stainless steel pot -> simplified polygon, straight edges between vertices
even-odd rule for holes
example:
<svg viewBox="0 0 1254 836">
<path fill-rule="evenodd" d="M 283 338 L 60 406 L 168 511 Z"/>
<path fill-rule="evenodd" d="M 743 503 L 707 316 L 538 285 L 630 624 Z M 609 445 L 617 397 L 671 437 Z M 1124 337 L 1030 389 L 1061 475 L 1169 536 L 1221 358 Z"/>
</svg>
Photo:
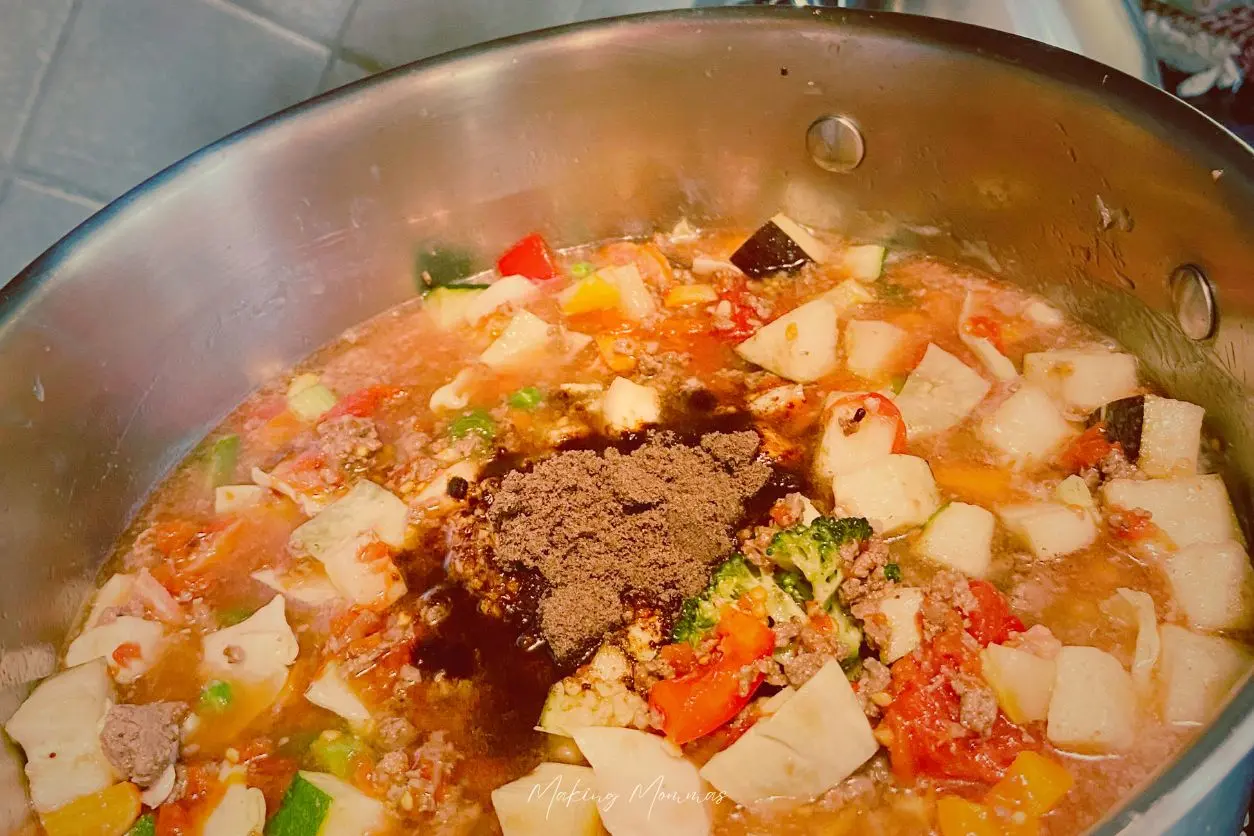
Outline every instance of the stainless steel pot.
<svg viewBox="0 0 1254 836">
<path fill-rule="evenodd" d="M 294 109 L 203 150 L 116 202 L 55 247 L 0 293 L 0 552 L 7 562 L 0 594 L 0 717 L 7 716 L 31 680 L 49 671 L 66 627 L 110 543 L 167 469 L 248 391 L 354 323 L 413 295 L 412 265 L 418 249 L 452 245 L 488 258 L 534 228 L 561 244 L 646 232 L 687 218 L 752 225 L 780 208 L 805 221 L 967 262 L 1028 285 L 1120 339 L 1177 395 L 1202 403 L 1231 448 L 1233 496 L 1249 522 L 1254 445 L 1250 380 L 1254 244 L 1254 157 L 1222 128 L 1166 94 L 1076 55 L 998 33 L 918 17 L 769 9 L 729 9 L 666 14 L 577 26 L 466 51 L 393 72 Z M 1234 769 L 1254 746 L 1254 688 L 1247 686 L 1195 746 L 1111 819 L 1102 832 L 1157 833 L 1183 819 L 1230 825 L 1194 805 L 1226 776 L 1238 794 L 1249 788 L 1249 774 Z M 16 823 L 25 811 L 16 759 L 0 763 L 4 816 Z M 865 153 L 858 166 L 847 170 L 859 141 Z"/>
</svg>

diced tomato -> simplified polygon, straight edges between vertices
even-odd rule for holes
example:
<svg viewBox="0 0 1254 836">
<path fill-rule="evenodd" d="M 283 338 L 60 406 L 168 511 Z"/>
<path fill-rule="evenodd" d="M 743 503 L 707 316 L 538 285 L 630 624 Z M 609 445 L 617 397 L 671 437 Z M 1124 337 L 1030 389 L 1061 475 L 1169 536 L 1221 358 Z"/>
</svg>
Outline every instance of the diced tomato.
<svg viewBox="0 0 1254 836">
<path fill-rule="evenodd" d="M 1003 338 L 1001 325 L 996 320 L 986 316 L 977 315 L 968 318 L 964 324 L 964 330 L 972 336 L 988 339 L 999 352 L 1004 352 Z"/>
<path fill-rule="evenodd" d="M 720 294 L 720 299 L 729 302 L 731 306 L 731 312 L 729 318 L 733 324 L 732 329 L 722 329 L 712 332 L 720 339 L 733 342 L 740 342 L 751 336 L 757 331 L 757 326 L 753 323 L 759 318 L 756 310 L 747 303 L 747 288 L 741 287 L 735 287 Z"/>
<path fill-rule="evenodd" d="M 160 522 L 150 528 L 153 545 L 159 552 L 168 557 L 174 558 L 185 557 L 190 550 L 196 537 L 200 532 L 199 526 L 190 520 L 179 519 Z"/>
<path fill-rule="evenodd" d="M 1005 597 L 990 583 L 980 580 L 971 580 L 968 585 L 979 606 L 967 614 L 969 624 L 967 630 L 983 648 L 991 643 L 1003 643 L 1008 639 L 1011 632 L 1023 632 L 1025 628 L 1021 620 L 1011 613 Z"/>
<path fill-rule="evenodd" d="M 519 275 L 538 281 L 553 279 L 558 275 L 558 268 L 553 252 L 543 237 L 536 232 L 520 240 L 502 255 L 497 263 L 498 272 L 503 276 Z"/>
<path fill-rule="evenodd" d="M 132 642 L 124 642 L 116 647 L 111 655 L 113 660 L 121 667 L 126 667 L 130 662 L 138 660 L 142 657 L 142 650 L 139 644 Z"/>
<path fill-rule="evenodd" d="M 373 539 L 361 546 L 357 554 L 357 559 L 363 563 L 372 563 L 378 560 L 389 558 L 392 554 L 387 544 L 375 539 Z"/>
<path fill-rule="evenodd" d="M 366 418 L 372 416 L 384 402 L 394 397 L 402 391 L 399 387 L 387 385 L 377 385 L 360 389 L 341 398 L 320 420 L 324 421 L 348 415 L 361 418 Z"/>
<path fill-rule="evenodd" d="M 864 409 L 870 414 L 881 416 L 895 423 L 895 432 L 892 453 L 903 453 L 907 451 L 908 445 L 906 426 L 899 409 L 890 399 L 877 393 L 867 393 L 848 396 L 837 400 L 832 406 L 833 411 L 841 409 L 849 410 Z"/>
<path fill-rule="evenodd" d="M 1148 538 L 1156 532 L 1157 526 L 1153 523 L 1151 514 L 1141 509 L 1121 510 L 1107 516 L 1107 524 L 1112 536 L 1118 539 L 1131 542 Z"/>
<path fill-rule="evenodd" d="M 712 659 L 682 676 L 656 683 L 649 692 L 649 703 L 663 718 L 662 727 L 667 737 L 677 744 L 684 744 L 709 734 L 736 716 L 748 703 L 764 678 L 763 674 L 746 673 L 744 669 L 770 654 L 774 648 L 774 633 L 760 620 L 735 608 L 729 608 L 724 611 L 717 629 L 719 644 Z"/>
<path fill-rule="evenodd" d="M 666 663 L 679 675 L 687 674 L 697 663 L 696 654 L 689 642 L 678 642 L 661 647 L 658 655 Z"/>
<path fill-rule="evenodd" d="M 1087 468 L 1095 467 L 1117 446 L 1107 439 L 1103 422 L 1088 428 L 1071 442 L 1067 449 L 1061 455 L 1061 464 L 1067 472 L 1076 473 Z"/>
<path fill-rule="evenodd" d="M 260 789 L 265 797 L 268 814 L 271 815 L 277 811 L 288 788 L 298 770 L 298 764 L 294 759 L 273 754 L 263 754 L 248 759 L 245 764 L 248 786 Z"/>
</svg>

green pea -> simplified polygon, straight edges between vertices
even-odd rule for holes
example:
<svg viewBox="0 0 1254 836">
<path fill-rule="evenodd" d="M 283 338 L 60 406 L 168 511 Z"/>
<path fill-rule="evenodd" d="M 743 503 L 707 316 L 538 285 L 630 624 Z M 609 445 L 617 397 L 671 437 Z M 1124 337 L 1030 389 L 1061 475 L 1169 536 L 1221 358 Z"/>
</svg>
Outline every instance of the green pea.
<svg viewBox="0 0 1254 836">
<path fill-rule="evenodd" d="M 510 394 L 507 399 L 508 405 L 515 410 L 532 411 L 540 407 L 544 400 L 544 394 L 540 389 L 534 386 L 528 386 L 520 389 Z"/>
<path fill-rule="evenodd" d="M 452 420 L 448 428 L 449 437 L 454 440 L 459 440 L 470 434 L 478 435 L 485 441 L 490 441 L 495 437 L 497 428 L 495 422 L 485 409 L 477 408 L 465 413 Z"/>
</svg>

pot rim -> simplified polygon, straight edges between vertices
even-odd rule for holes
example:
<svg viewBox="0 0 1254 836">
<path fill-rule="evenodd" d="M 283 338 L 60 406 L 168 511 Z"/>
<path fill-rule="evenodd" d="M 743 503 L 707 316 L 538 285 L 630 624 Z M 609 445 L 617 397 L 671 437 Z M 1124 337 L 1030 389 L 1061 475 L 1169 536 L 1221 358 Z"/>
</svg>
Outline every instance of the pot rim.
<svg viewBox="0 0 1254 836">
<path fill-rule="evenodd" d="M 117 198 L 59 240 L 0 289 L 0 338 L 61 266 L 92 240 L 111 235 L 131 212 L 140 212 L 189 179 L 212 168 L 218 158 L 240 147 L 273 138 L 352 100 L 362 100 L 406 81 L 471 64 L 483 56 L 510 50 L 560 49 L 564 41 L 590 34 L 657 26 L 727 25 L 841 26 L 854 36 L 862 32 L 917 42 L 970 57 L 1011 65 L 1025 74 L 1045 76 L 1080 93 L 1098 97 L 1101 103 L 1142 126 L 1147 121 L 1182 144 L 1204 148 L 1225 160 L 1225 174 L 1254 184 L 1254 154 L 1247 144 L 1212 118 L 1167 92 L 1084 56 L 1019 36 L 959 22 L 908 14 L 829 8 L 814 9 L 736 6 L 652 12 L 573 23 L 476 44 L 391 69 L 293 105 L 233 132 L 161 170 Z M 1178 822 L 1254 749 L 1254 681 L 1247 681 L 1229 704 L 1176 760 L 1108 816 L 1092 831 L 1096 836 L 1161 832 Z"/>
</svg>

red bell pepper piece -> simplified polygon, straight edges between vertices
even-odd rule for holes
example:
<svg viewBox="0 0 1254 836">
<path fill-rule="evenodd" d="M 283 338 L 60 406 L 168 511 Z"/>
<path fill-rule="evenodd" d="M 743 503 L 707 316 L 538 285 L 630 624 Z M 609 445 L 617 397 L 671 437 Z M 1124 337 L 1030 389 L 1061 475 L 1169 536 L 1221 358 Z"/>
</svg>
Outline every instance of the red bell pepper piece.
<svg viewBox="0 0 1254 836">
<path fill-rule="evenodd" d="M 497 262 L 497 269 L 502 276 L 519 275 L 538 281 L 553 279 L 559 274 L 555 257 L 551 249 L 543 237 L 536 232 L 523 238 L 510 248 Z"/>
<path fill-rule="evenodd" d="M 972 336 L 988 339 L 998 351 L 1004 353 L 1001 325 L 995 320 L 989 317 L 977 315 L 968 318 L 964 326 L 965 331 Z"/>
<path fill-rule="evenodd" d="M 345 416 L 364 418 L 372 416 L 383 403 L 401 392 L 400 387 L 385 385 L 375 385 L 358 390 L 340 399 L 320 420 L 322 421 Z"/>
<path fill-rule="evenodd" d="M 903 453 L 907 451 L 908 442 L 906 427 L 904 420 L 898 408 L 890 399 L 877 393 L 867 393 L 848 396 L 840 399 L 833 404 L 833 410 L 851 407 L 855 409 L 859 407 L 866 409 L 868 413 L 883 417 L 895 422 L 895 432 L 892 453 Z"/>
<path fill-rule="evenodd" d="M 774 632 L 761 621 L 740 610 L 729 608 L 723 612 L 717 631 L 720 641 L 712 659 L 682 676 L 656 683 L 650 691 L 649 702 L 663 717 L 663 730 L 671 741 L 679 745 L 693 741 L 714 731 L 735 717 L 749 702 L 764 679 L 764 674 L 754 674 L 746 682 L 744 668 L 773 653 L 775 641 Z"/>
</svg>

